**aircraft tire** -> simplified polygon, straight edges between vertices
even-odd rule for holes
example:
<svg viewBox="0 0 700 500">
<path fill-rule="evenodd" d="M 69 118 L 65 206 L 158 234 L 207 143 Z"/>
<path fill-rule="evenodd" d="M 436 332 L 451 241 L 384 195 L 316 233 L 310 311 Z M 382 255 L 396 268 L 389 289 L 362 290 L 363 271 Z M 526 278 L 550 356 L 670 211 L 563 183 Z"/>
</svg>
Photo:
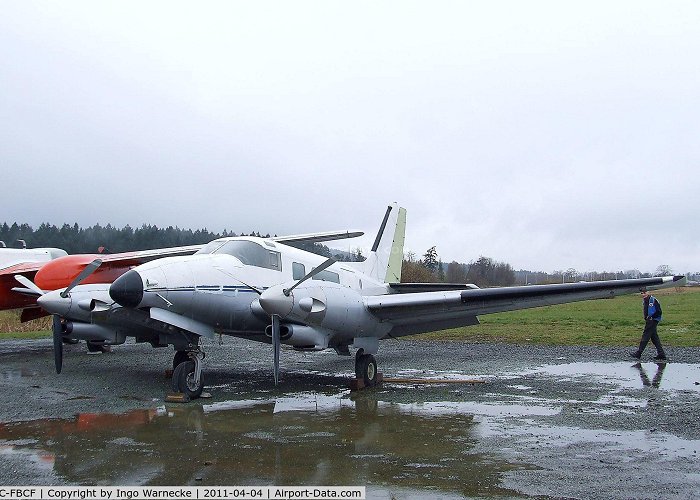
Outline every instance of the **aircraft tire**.
<svg viewBox="0 0 700 500">
<path fill-rule="evenodd" d="M 200 377 L 200 382 L 198 386 L 195 386 L 193 379 L 195 365 L 193 361 L 186 361 L 177 365 L 172 376 L 172 386 L 175 391 L 185 394 L 191 399 L 197 399 L 201 394 L 204 387 L 203 380 L 203 376 Z"/>
<path fill-rule="evenodd" d="M 173 359 L 173 370 L 175 370 L 179 364 L 189 360 L 189 357 L 187 351 L 176 351 L 176 352 Z"/>
<path fill-rule="evenodd" d="M 95 352 L 103 352 L 101 353 L 109 352 L 110 350 L 109 346 L 107 346 L 101 343 L 91 342 L 93 341 L 86 341 L 88 352 L 94 353 Z"/>
<path fill-rule="evenodd" d="M 363 354 L 358 357 L 356 365 L 356 373 L 364 382 L 365 386 L 371 387 L 376 385 L 377 377 L 377 364 L 375 358 L 370 354 Z"/>
</svg>

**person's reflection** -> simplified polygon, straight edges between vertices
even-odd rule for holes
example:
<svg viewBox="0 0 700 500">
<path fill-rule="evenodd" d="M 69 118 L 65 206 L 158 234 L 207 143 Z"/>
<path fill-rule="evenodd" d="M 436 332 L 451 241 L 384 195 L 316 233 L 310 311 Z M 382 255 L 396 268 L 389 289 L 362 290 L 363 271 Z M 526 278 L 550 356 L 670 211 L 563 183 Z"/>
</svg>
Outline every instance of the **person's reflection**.
<svg viewBox="0 0 700 500">
<path fill-rule="evenodd" d="M 660 386 L 661 380 L 665 369 L 667 364 L 665 363 L 654 363 L 657 365 L 657 369 L 656 373 L 651 381 L 649 379 L 641 363 L 637 363 L 633 366 L 639 370 L 641 381 L 644 386 L 651 386 L 657 388 Z"/>
</svg>

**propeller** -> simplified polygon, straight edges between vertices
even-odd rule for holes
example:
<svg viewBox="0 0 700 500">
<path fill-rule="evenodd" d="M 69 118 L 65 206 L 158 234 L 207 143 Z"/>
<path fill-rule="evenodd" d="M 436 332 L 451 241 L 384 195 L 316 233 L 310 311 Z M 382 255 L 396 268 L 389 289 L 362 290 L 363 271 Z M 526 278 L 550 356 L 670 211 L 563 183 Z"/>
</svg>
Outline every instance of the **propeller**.
<svg viewBox="0 0 700 500">
<path fill-rule="evenodd" d="M 277 386 L 279 381 L 279 365 L 281 344 L 280 317 L 278 314 L 271 314 L 272 346 L 273 344 L 273 371 L 275 386 Z M 292 290 L 300 284 L 316 275 L 336 262 L 334 258 L 329 258 L 318 266 L 313 269 L 288 289 L 283 289 L 282 292 L 287 298 L 291 294 Z"/>
<path fill-rule="evenodd" d="M 274 314 L 271 316 L 272 322 L 272 339 L 274 359 L 274 370 L 273 370 L 275 386 L 279 385 L 278 384 L 279 376 L 279 363 L 281 342 L 280 327 L 280 319 L 278 315 Z"/>
<path fill-rule="evenodd" d="M 77 277 L 71 282 L 67 288 L 60 293 L 61 298 L 67 298 L 70 291 L 98 269 L 102 263 L 102 259 L 95 259 L 85 267 Z"/>
<path fill-rule="evenodd" d="M 61 373 L 63 360 L 63 330 L 60 318 L 58 315 L 53 315 L 52 328 L 53 339 L 54 355 L 55 366 L 57 375 Z"/>
<path fill-rule="evenodd" d="M 292 290 L 305 281 L 311 278 L 327 268 L 337 261 L 331 257 L 324 262 L 318 266 L 314 268 L 308 273 L 288 289 L 284 289 L 282 293 L 286 296 L 289 296 Z"/>
<path fill-rule="evenodd" d="M 15 280 L 26 287 L 25 289 L 13 288 L 12 290 L 20 293 L 24 293 L 28 295 L 41 296 L 45 294 L 46 292 L 42 290 L 34 283 L 26 277 L 22 275 L 14 275 Z"/>
<path fill-rule="evenodd" d="M 55 367 L 57 374 L 61 373 L 63 361 L 63 328 L 60 316 L 55 313 L 52 317 L 52 331 Z M 60 297 L 65 299 L 69 296 L 69 292 L 99 268 L 103 261 L 99 259 L 95 259 L 83 269 L 80 273 L 70 284 L 67 288 L 60 293 Z M 12 289 L 22 293 L 26 293 L 40 297 L 44 296 L 46 292 L 42 290 L 33 282 L 24 276 L 15 274 L 14 278 L 20 283 L 26 287 L 25 289 Z"/>
<path fill-rule="evenodd" d="M 57 375 L 61 373 L 63 360 L 63 329 L 59 315 L 54 314 L 52 317 L 52 331 L 54 354 L 54 360 Z M 14 288 L 11 290 L 35 296 L 41 297 L 47 293 L 42 290 L 34 283 L 23 275 L 15 275 L 13 278 L 26 287 L 25 289 Z"/>
</svg>

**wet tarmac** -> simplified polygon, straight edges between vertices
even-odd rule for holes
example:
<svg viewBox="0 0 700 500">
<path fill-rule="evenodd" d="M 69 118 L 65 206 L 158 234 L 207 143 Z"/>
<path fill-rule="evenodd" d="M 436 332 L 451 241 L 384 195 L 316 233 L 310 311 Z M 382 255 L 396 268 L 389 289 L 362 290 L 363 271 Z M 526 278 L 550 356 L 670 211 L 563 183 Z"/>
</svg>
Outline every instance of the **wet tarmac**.
<svg viewBox="0 0 700 500">
<path fill-rule="evenodd" d="M 45 341 L 0 343 L 0 386 L 5 397 L 0 416 L 0 476 L 5 484 L 185 485 L 190 484 L 366 485 L 369 498 L 553 497 L 694 498 L 700 489 L 700 349 L 675 349 L 669 364 L 626 362 L 623 349 L 475 345 L 414 341 L 388 342 L 380 347 L 380 370 L 392 378 L 446 380 L 448 384 L 390 384 L 353 394 L 347 387 L 353 360 L 330 353 L 283 353 L 281 385 L 273 387 L 269 347 L 232 340 L 208 347 L 206 382 L 213 397 L 186 404 L 165 404 L 163 400 L 169 384 L 163 373 L 173 352 L 132 345 L 117 347 L 112 354 L 87 355 L 81 346 L 68 346 L 64 373 L 57 377 L 52 371 L 50 343 Z M 473 385 L 453 381 L 477 378 L 486 383 Z"/>
</svg>

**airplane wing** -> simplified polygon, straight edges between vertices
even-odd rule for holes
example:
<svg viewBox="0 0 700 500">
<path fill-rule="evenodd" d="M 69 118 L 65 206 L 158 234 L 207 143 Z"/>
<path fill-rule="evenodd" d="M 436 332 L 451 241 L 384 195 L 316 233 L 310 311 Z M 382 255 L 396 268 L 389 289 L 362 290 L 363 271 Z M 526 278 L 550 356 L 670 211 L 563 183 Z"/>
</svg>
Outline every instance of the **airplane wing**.
<svg viewBox="0 0 700 500">
<path fill-rule="evenodd" d="M 444 291 L 457 290 L 478 289 L 479 287 L 473 284 L 449 283 L 391 283 L 389 286 L 392 292 L 399 293 L 410 293 L 427 292 Z"/>
<path fill-rule="evenodd" d="M 37 261 L 35 262 L 28 262 L 11 265 L 0 269 L 0 275 L 8 275 L 12 276 L 16 274 L 22 274 L 31 272 L 35 272 L 45 264 L 50 261 Z"/>
<path fill-rule="evenodd" d="M 364 232 L 358 231 L 336 231 L 332 232 L 312 233 L 299 235 L 281 236 L 272 237 L 271 240 L 281 243 L 290 243 L 313 242 L 333 241 L 342 239 L 346 239 L 358 237 L 364 235 Z"/>
<path fill-rule="evenodd" d="M 364 297 L 364 302 L 369 311 L 381 320 L 394 325 L 389 335 L 397 336 L 428 332 L 443 329 L 478 324 L 478 315 L 593 299 L 610 298 L 620 295 L 639 292 L 643 287 L 650 290 L 675 286 L 682 286 L 685 282 L 685 276 L 667 277 L 544 285 L 539 285 L 432 292 L 404 293 Z"/>
<path fill-rule="evenodd" d="M 139 264 L 160 258 L 178 256 L 192 255 L 205 245 L 191 245 L 185 246 L 136 251 L 110 254 L 96 254 L 91 257 L 98 258 L 103 262 L 111 262 L 125 260 L 136 262 Z"/>
<path fill-rule="evenodd" d="M 42 290 L 53 290 L 67 287 L 94 259 L 99 259 L 102 263 L 96 271 L 83 281 L 84 284 L 105 283 L 111 283 L 118 277 L 131 268 L 158 258 L 191 255 L 201 249 L 203 245 L 184 246 L 108 254 L 77 254 L 61 257 L 45 263 L 35 275 L 34 281 Z"/>
</svg>

